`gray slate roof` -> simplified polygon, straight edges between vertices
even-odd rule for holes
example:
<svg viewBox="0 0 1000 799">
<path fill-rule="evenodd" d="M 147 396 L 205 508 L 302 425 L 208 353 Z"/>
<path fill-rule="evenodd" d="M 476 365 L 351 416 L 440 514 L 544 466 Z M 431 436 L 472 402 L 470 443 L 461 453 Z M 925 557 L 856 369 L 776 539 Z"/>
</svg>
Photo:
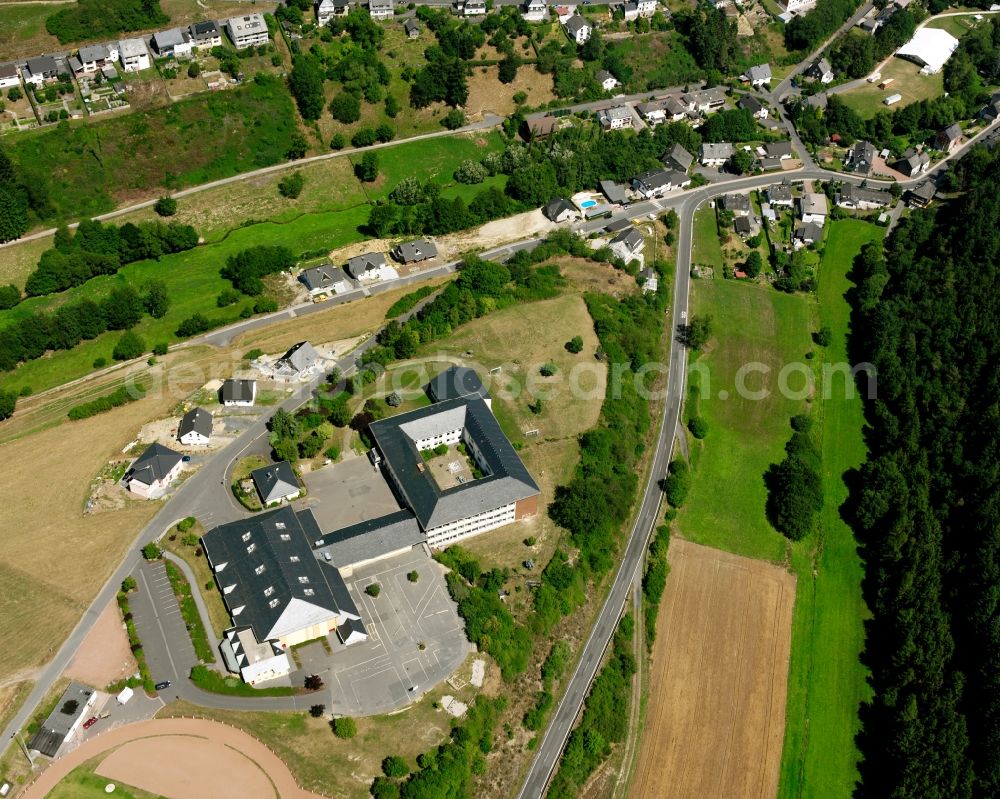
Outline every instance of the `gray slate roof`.
<svg viewBox="0 0 1000 799">
<path fill-rule="evenodd" d="M 766 64 L 756 65 L 750 68 L 747 74 L 750 81 L 767 80 L 771 80 L 772 74 L 769 64 L 765 63 Z"/>
<path fill-rule="evenodd" d="M 679 143 L 675 143 L 668 153 L 662 159 L 664 163 L 672 166 L 679 171 L 683 172 L 687 172 L 694 161 L 694 156 L 690 153 Z"/>
<path fill-rule="evenodd" d="M 296 372 L 302 372 L 316 365 L 320 359 L 318 353 L 308 341 L 303 341 L 292 346 L 276 363 L 276 368 Z"/>
<path fill-rule="evenodd" d="M 152 41 L 157 51 L 161 53 L 178 45 L 183 44 L 186 40 L 184 32 L 183 33 L 179 27 L 157 32 L 153 34 Z"/>
<path fill-rule="evenodd" d="M 488 399 L 490 396 L 476 371 L 472 368 L 461 366 L 451 366 L 434 377 L 427 385 L 425 389 L 432 402 L 441 402 L 454 399 L 467 398 Z"/>
<path fill-rule="evenodd" d="M 286 460 L 275 464 L 270 464 L 252 471 L 250 475 L 258 492 L 262 502 L 265 506 L 290 494 L 300 491 L 299 483 L 290 464 Z"/>
<path fill-rule="evenodd" d="M 581 15 L 575 14 L 568 19 L 565 23 L 565 28 L 575 39 L 575 37 L 579 31 L 586 27 L 590 27 L 590 23 Z"/>
<path fill-rule="evenodd" d="M 196 43 L 212 39 L 221 36 L 218 25 L 215 20 L 208 20 L 192 23 L 189 27 L 190 35 Z"/>
<path fill-rule="evenodd" d="M 628 251 L 635 253 L 642 245 L 644 240 L 640 232 L 633 227 L 623 231 L 613 238 L 610 243 L 611 245 L 618 244 L 624 244 Z"/>
<path fill-rule="evenodd" d="M 337 636 L 343 644 L 353 633 L 357 632 L 367 636 L 368 632 L 363 623 L 360 619 L 349 619 L 337 627 Z"/>
<path fill-rule="evenodd" d="M 595 75 L 595 80 L 599 83 L 603 83 L 607 80 L 613 80 L 617 81 L 614 75 L 607 70 L 601 68 Z"/>
<path fill-rule="evenodd" d="M 702 159 L 727 159 L 732 157 L 734 150 L 733 145 L 727 142 L 711 143 L 706 142 L 701 145 L 700 150 Z"/>
<path fill-rule="evenodd" d="M 724 209 L 728 211 L 750 211 L 750 202 L 749 198 L 746 194 L 734 193 L 723 195 L 722 201 Z"/>
<path fill-rule="evenodd" d="M 424 531 L 539 494 L 539 488 L 502 431 L 496 419 L 484 401 L 480 399 L 460 398 L 439 402 L 429 406 L 372 423 L 369 428 L 387 468 Z M 464 428 L 466 436 L 476 443 L 485 464 L 484 477 L 441 491 L 428 469 L 424 468 L 423 460 L 407 430 L 421 433 L 443 422 L 452 430 L 456 423 Z"/>
<path fill-rule="evenodd" d="M 640 184 L 651 190 L 655 190 L 672 185 L 671 172 L 663 169 L 654 169 L 638 174 L 633 179 L 633 184 Z"/>
<path fill-rule="evenodd" d="M 564 198 L 554 198 L 545 205 L 543 212 L 550 220 L 555 221 L 559 215 L 566 211 L 576 213 L 577 209 L 574 205 Z"/>
<path fill-rule="evenodd" d="M 91 62 L 107 60 L 110 54 L 106 45 L 87 45 L 79 48 L 79 60 L 84 63 Z"/>
<path fill-rule="evenodd" d="M 864 141 L 857 141 L 849 152 L 847 160 L 852 171 L 867 174 L 873 169 L 876 152 L 875 147 L 870 142 Z"/>
<path fill-rule="evenodd" d="M 820 240 L 822 236 L 822 227 L 815 223 L 807 223 L 801 225 L 796 229 L 794 237 L 799 240 L 815 242 Z"/>
<path fill-rule="evenodd" d="M 27 59 L 27 65 L 29 72 L 33 75 L 41 75 L 56 74 L 59 69 L 55 60 L 52 56 L 45 55 Z"/>
<path fill-rule="evenodd" d="M 418 23 L 412 18 L 408 18 L 403 25 L 405 32 L 409 35 L 420 32 L 420 27 Z"/>
<path fill-rule="evenodd" d="M 223 402 L 232 401 L 251 401 L 254 397 L 254 393 L 255 381 L 243 379 L 228 379 L 223 382 L 221 393 Z"/>
<path fill-rule="evenodd" d="M 182 461 L 182 455 L 158 443 L 153 443 L 135 460 L 130 469 L 130 477 L 146 485 L 151 485 L 157 481 L 163 479 L 176 465 Z"/>
<path fill-rule="evenodd" d="M 54 708 L 30 742 L 29 747 L 38 751 L 50 757 L 54 757 L 69 731 L 84 712 L 91 712 L 84 707 L 94 692 L 92 688 L 77 682 L 71 682 L 67 687 Z M 78 704 L 76 710 L 70 714 L 65 713 L 61 710 L 68 701 L 74 701 Z"/>
<path fill-rule="evenodd" d="M 757 98 L 748 94 L 744 94 L 737 102 L 737 106 L 748 111 L 753 114 L 759 113 L 763 108 L 763 106 Z"/>
<path fill-rule="evenodd" d="M 344 567 L 364 561 L 377 558 L 398 550 L 425 542 L 427 538 L 413 513 L 408 510 L 401 510 L 394 513 L 361 522 L 323 535 L 322 540 L 323 544 L 315 549 L 315 557 L 326 563 L 326 556 L 330 555 L 330 564 L 336 567 Z"/>
<path fill-rule="evenodd" d="M 844 184 L 840 191 L 840 199 L 852 202 L 866 202 L 877 203 L 883 205 L 890 205 L 892 200 L 892 196 L 888 191 L 881 189 L 872 189 L 855 186 L 852 184 Z"/>
<path fill-rule="evenodd" d="M 614 181 L 610 180 L 601 180 L 599 183 L 600 190 L 611 203 L 622 203 L 627 202 L 628 196 L 624 188 Z"/>
<path fill-rule="evenodd" d="M 276 623 L 292 600 L 299 600 L 335 614 L 359 615 L 337 570 L 320 564 L 312 552 L 312 537 L 318 534 L 318 527 L 310 509 L 295 512 L 289 505 L 282 508 L 216 527 L 203 536 L 202 543 L 212 568 L 226 564 L 216 577 L 221 587 L 236 586 L 228 593 L 222 593 L 229 612 L 242 606 L 244 610 L 234 618 L 237 623 L 249 625 L 260 643 L 268 640 Z"/>
<path fill-rule="evenodd" d="M 793 155 L 791 141 L 779 141 L 777 142 L 769 142 L 765 144 L 764 148 L 768 157 L 775 158 L 780 158 Z"/>
<path fill-rule="evenodd" d="M 425 240 L 415 240 L 408 242 L 402 243 L 396 246 L 392 253 L 395 258 L 405 264 L 426 260 L 437 257 L 438 253 L 435 243 Z"/>
<path fill-rule="evenodd" d="M 773 203 L 782 202 L 791 202 L 792 198 L 791 187 L 785 184 L 775 184 L 767 188 L 767 194 L 769 201 Z"/>
<path fill-rule="evenodd" d="M 213 427 L 213 415 L 199 406 L 188 411 L 182 418 L 178 428 L 178 438 L 192 431 L 196 432 L 207 438 L 211 436 Z"/>
<path fill-rule="evenodd" d="M 380 252 L 373 252 L 360 255 L 350 259 L 346 266 L 346 270 L 351 277 L 358 279 L 368 271 L 374 271 L 387 266 L 384 254 Z"/>
<path fill-rule="evenodd" d="M 342 281 L 350 282 L 346 273 L 343 269 L 328 264 L 325 264 L 303 270 L 298 279 L 311 291 L 330 288 Z"/>
</svg>

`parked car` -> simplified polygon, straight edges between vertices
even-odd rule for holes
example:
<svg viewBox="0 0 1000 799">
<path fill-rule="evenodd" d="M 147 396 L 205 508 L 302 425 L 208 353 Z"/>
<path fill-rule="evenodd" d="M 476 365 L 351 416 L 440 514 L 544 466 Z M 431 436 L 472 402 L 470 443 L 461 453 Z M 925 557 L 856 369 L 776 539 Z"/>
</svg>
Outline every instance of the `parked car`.
<svg viewBox="0 0 1000 799">
<path fill-rule="evenodd" d="M 85 721 L 83 725 L 83 729 L 88 729 L 94 725 L 98 722 L 98 717 L 92 716 Z"/>
<path fill-rule="evenodd" d="M 163 682 L 155 683 L 154 689 L 158 691 L 164 690 L 172 685 L 170 681 L 161 681 Z"/>
<path fill-rule="evenodd" d="M 190 455 L 183 455 L 182 458 L 182 462 L 190 462 L 192 458 L 191 457 Z"/>
</svg>

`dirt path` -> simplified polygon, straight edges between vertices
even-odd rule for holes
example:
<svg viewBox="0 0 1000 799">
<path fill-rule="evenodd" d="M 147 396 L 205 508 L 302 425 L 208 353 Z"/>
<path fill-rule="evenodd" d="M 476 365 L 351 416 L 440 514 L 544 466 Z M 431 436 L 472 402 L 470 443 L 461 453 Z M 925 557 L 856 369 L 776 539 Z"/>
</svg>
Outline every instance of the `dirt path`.
<svg viewBox="0 0 1000 799">
<path fill-rule="evenodd" d="M 130 648 L 117 603 L 111 602 L 104 610 L 66 670 L 65 676 L 99 688 L 135 673 L 138 667 Z"/>
<path fill-rule="evenodd" d="M 665 796 L 675 799 L 722 797 L 729 799 L 767 799 L 776 795 L 783 739 L 792 611 L 796 578 L 782 567 L 725 553 L 674 537 L 669 550 L 670 571 L 650 671 L 651 691 L 639 762 L 630 795 L 636 799 Z"/>
<path fill-rule="evenodd" d="M 201 719 L 154 719 L 110 730 L 88 741 L 66 756 L 56 760 L 20 796 L 24 799 L 41 799 L 72 770 L 95 757 L 118 747 L 123 747 L 105 759 L 98 768 L 99 773 L 171 799 L 212 799 L 223 796 L 237 796 L 288 799 L 323 799 L 318 795 L 300 788 L 283 762 L 261 742 L 236 728 Z M 215 793 L 205 793 L 210 787 Z"/>
</svg>

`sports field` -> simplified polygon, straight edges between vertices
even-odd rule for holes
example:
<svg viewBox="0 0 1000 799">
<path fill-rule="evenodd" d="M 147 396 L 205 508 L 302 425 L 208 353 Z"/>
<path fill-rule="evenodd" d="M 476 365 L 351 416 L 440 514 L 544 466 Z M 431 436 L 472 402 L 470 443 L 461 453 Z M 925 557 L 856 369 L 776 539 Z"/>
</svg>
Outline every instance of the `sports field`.
<svg viewBox="0 0 1000 799">
<path fill-rule="evenodd" d="M 724 797 L 728 799 L 758 799 L 774 796 L 777 785 L 782 742 L 792 609 L 795 595 L 795 577 L 784 568 L 738 556 L 675 538 L 669 548 L 670 571 L 650 667 L 651 689 L 645 727 L 656 733 L 644 736 L 631 792 L 633 799 Z"/>
</svg>

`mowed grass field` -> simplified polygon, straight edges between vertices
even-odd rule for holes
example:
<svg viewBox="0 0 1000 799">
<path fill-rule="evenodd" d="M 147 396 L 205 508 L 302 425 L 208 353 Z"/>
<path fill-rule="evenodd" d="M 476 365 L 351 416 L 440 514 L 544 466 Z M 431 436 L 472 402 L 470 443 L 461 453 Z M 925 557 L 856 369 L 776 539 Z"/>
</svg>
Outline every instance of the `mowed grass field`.
<svg viewBox="0 0 1000 799">
<path fill-rule="evenodd" d="M 721 277 L 721 271 L 724 264 L 722 249 L 718 237 L 715 210 L 705 205 L 695 213 L 692 250 L 692 265 L 709 265 L 717 270 L 717 277 Z"/>
<path fill-rule="evenodd" d="M 892 57 L 881 71 L 882 75 L 880 83 L 868 84 L 849 90 L 838 95 L 850 107 L 863 117 L 870 118 L 879 111 L 888 109 L 895 110 L 915 102 L 940 96 L 944 92 L 943 71 L 933 75 L 921 75 L 919 66 L 902 58 Z M 902 94 L 902 99 L 891 107 L 884 106 L 884 98 L 896 93 Z M 890 77 L 894 82 L 882 90 L 878 85 Z"/>
<path fill-rule="evenodd" d="M 816 541 L 806 542 L 810 550 L 796 552 L 799 589 L 793 625 L 792 665 L 789 683 L 789 715 L 782 764 L 780 799 L 817 799 L 850 795 L 855 782 L 857 753 L 853 738 L 859 728 L 857 710 L 861 701 L 868 698 L 867 671 L 859 659 L 864 643 L 863 619 L 869 616 L 860 591 L 863 569 L 852 532 L 839 513 L 848 493 L 843 473 L 861 465 L 867 455 L 862 434 L 864 421 L 861 399 L 847 395 L 841 375 L 830 381 L 830 397 L 817 403 L 817 418 L 822 424 L 823 476 L 825 500 Z M 824 357 L 828 364 L 847 363 L 846 339 L 851 309 L 844 295 L 852 285 L 847 277 L 853 258 L 867 242 L 880 240 L 885 230 L 856 220 L 832 221 L 819 277 L 819 322 L 830 327 L 834 338 Z"/>
<path fill-rule="evenodd" d="M 858 658 L 863 642 L 863 621 L 867 614 L 861 596 L 862 567 L 852 534 L 838 513 L 845 498 L 844 471 L 864 461 L 860 399 L 845 396 L 842 376 L 832 377 L 830 398 L 825 398 L 820 384 L 811 400 L 785 398 L 778 389 L 778 373 L 787 363 L 802 363 L 819 376 L 823 363 L 846 361 L 845 338 L 849 317 L 847 271 L 864 242 L 880 239 L 885 230 L 856 220 L 831 221 L 824 258 L 819 268 L 819 298 L 784 295 L 769 289 L 722 280 L 695 282 L 693 313 L 713 316 L 713 337 L 704 355 L 694 365 L 708 391 L 698 405 L 710 427 L 708 437 L 694 448 L 695 480 L 687 503 L 679 515 L 676 529 L 685 538 L 732 552 L 783 564 L 798 576 L 793 622 L 785 733 L 778 797 L 785 799 L 850 795 L 855 780 L 857 707 L 866 694 L 865 671 Z M 816 534 L 793 545 L 769 526 L 764 514 L 766 495 L 762 473 L 781 458 L 790 433 L 789 416 L 805 412 L 812 414 L 822 441 L 825 499 Z M 772 393 L 762 400 L 735 397 L 736 373 L 746 363 L 769 367 L 765 380 L 751 371 L 745 383 L 749 390 L 768 388 Z M 829 324 L 835 342 L 825 352 L 811 343 L 810 332 Z M 802 388 L 802 377 L 793 375 L 787 379 L 792 390 Z M 810 362 L 803 357 L 808 350 L 817 354 Z"/>
<path fill-rule="evenodd" d="M 111 795 L 120 799 L 164 799 L 157 795 L 138 788 L 131 787 L 96 774 L 92 765 L 88 764 L 79 767 L 68 774 L 48 795 L 49 799 L 98 799 L 109 795 L 105 790 L 107 785 L 113 782 L 115 788 Z"/>
</svg>

